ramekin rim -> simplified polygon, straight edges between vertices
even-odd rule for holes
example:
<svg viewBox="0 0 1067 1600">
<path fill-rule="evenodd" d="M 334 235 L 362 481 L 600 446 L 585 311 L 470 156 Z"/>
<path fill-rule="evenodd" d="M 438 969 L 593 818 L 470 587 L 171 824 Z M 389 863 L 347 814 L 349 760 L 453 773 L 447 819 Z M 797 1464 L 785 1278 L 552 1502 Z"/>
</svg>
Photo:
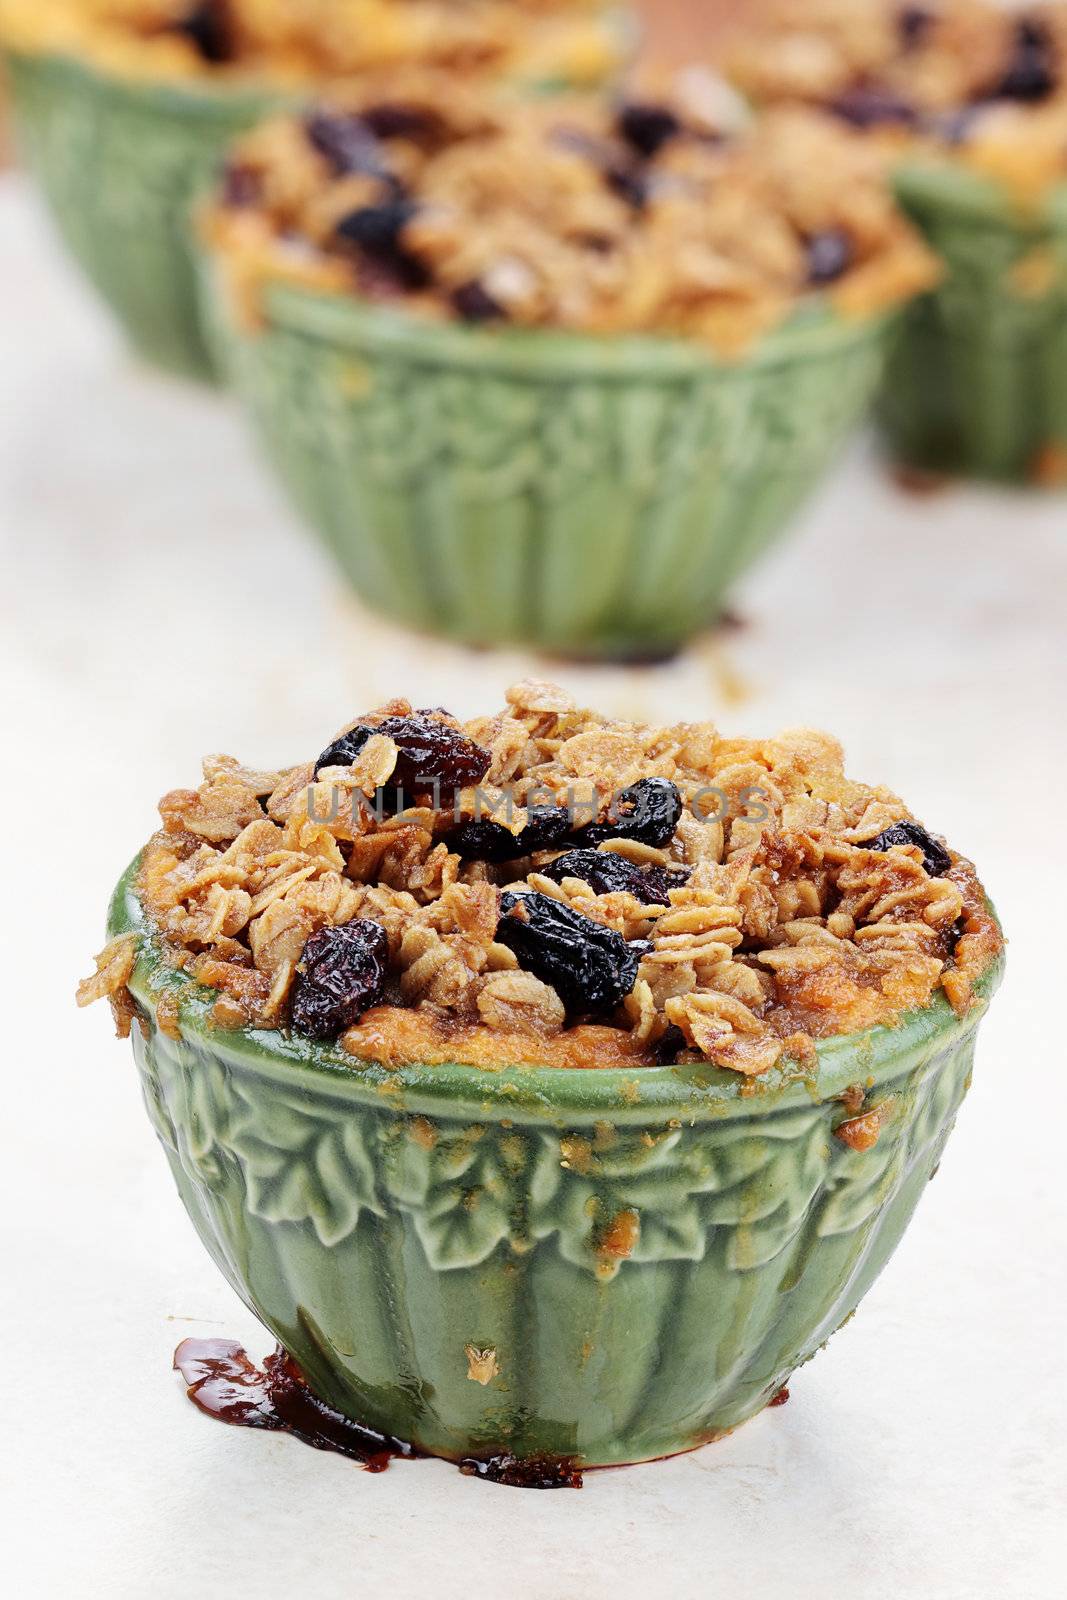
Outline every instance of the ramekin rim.
<svg viewBox="0 0 1067 1600">
<path fill-rule="evenodd" d="M 915 152 L 894 164 L 892 179 L 894 191 L 901 204 L 925 205 L 966 219 L 993 222 L 1012 232 L 1029 233 L 1046 230 L 1067 232 L 1067 176 L 1033 200 L 1014 194 L 1010 186 L 950 155 L 942 157 Z"/>
<path fill-rule="evenodd" d="M 259 77 L 215 83 L 199 78 L 141 76 L 108 70 L 106 63 L 78 54 L 70 48 L 44 44 L 39 49 L 0 39 L 0 58 L 30 64 L 47 64 L 60 72 L 89 81 L 101 89 L 119 91 L 129 100 L 143 102 L 154 110 L 167 110 L 189 114 L 219 115 L 225 121 L 259 112 L 265 116 L 288 105 L 297 105 L 309 99 L 315 88 L 312 84 L 301 86 L 279 79 Z"/>
<path fill-rule="evenodd" d="M 456 321 L 435 321 L 398 305 L 366 300 L 346 292 L 329 291 L 277 281 L 265 284 L 263 301 L 268 331 L 294 332 L 330 348 L 388 350 L 434 364 L 489 370 L 515 370 L 552 379 L 568 374 L 618 379 L 644 377 L 654 380 L 743 377 L 825 353 L 835 353 L 880 340 L 902 310 L 903 303 L 866 316 L 843 316 L 825 296 L 800 304 L 789 318 L 733 357 L 722 355 L 711 346 L 681 335 L 630 332 L 600 333 L 555 328 L 474 326 Z M 218 254 L 200 245 L 213 264 Z"/>
</svg>

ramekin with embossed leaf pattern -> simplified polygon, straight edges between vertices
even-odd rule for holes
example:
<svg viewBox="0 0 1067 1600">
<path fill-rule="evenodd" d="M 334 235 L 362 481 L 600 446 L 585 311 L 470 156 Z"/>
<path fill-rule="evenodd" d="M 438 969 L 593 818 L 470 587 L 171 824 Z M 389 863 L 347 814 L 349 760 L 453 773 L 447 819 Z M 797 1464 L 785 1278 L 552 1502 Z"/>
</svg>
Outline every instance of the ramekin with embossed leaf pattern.
<svg viewBox="0 0 1067 1600">
<path fill-rule="evenodd" d="M 938 1161 L 969 1083 L 978 1026 L 1001 974 L 998 960 L 979 982 L 974 1007 L 957 1017 L 942 995 L 895 1026 L 819 1042 L 817 1072 L 799 1079 L 775 1068 L 752 1094 L 737 1075 L 704 1065 L 588 1070 L 417 1065 L 391 1071 L 292 1034 L 213 1029 L 206 1016 L 216 996 L 161 959 L 134 892 L 135 863 L 111 904 L 110 933 L 141 932 L 140 957 L 129 984 L 144 1025 L 132 1034 L 147 1106 L 186 1208 L 207 1249 L 239 1295 L 295 1358 L 318 1394 L 339 1411 L 440 1457 L 564 1457 L 583 1465 L 627 1463 L 685 1450 L 716 1438 L 759 1412 L 851 1314 L 894 1250 Z M 840 1095 L 855 1084 L 866 1091 L 864 1139 L 838 1136 L 850 1113 Z M 157 1026 L 156 1004 L 167 990 L 177 1003 L 180 1037 Z"/>
<path fill-rule="evenodd" d="M 692 339 L 434 323 L 409 311 L 279 282 L 263 287 L 263 326 L 249 332 L 236 314 L 222 261 L 207 260 L 202 274 L 208 315 L 223 366 L 262 438 L 269 463 L 360 595 L 374 608 L 409 625 L 478 645 L 520 642 L 579 657 L 646 657 L 670 652 L 719 618 L 732 585 L 778 537 L 826 471 L 877 389 L 900 310 L 846 317 L 824 302 L 804 307 L 739 359 L 726 360 Z"/>
</svg>

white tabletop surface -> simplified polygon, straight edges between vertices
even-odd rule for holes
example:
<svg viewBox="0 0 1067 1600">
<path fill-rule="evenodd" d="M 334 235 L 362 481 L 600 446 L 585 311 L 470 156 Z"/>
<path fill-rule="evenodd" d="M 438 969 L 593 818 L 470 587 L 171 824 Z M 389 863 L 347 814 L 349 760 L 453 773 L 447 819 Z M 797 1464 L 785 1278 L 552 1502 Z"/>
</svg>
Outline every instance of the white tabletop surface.
<svg viewBox="0 0 1067 1600">
<path fill-rule="evenodd" d="M 64 260 L 21 180 L 0 180 L 0 527 L 5 547 L 1 645 L 9 735 L 3 746 L 7 994 L 2 1179 L 4 1317 L 0 1566 L 12 1563 L 16 1596 L 359 1596 L 581 1600 L 706 1596 L 835 1600 L 1050 1600 L 1065 1593 L 1064 1173 L 1063 908 L 1067 898 L 1064 746 L 1067 500 L 960 489 L 919 501 L 891 488 L 862 440 L 795 533 L 736 597 L 744 627 L 656 671 L 575 670 L 514 656 L 465 653 L 373 622 L 340 588 L 326 560 L 279 501 L 230 402 L 139 369 Z M 128 1046 L 114 1043 L 106 1009 L 76 1013 L 71 991 L 98 949 L 108 890 L 151 825 L 157 796 L 195 780 L 201 752 L 224 749 L 266 767 L 302 757 L 347 717 L 399 690 L 471 715 L 532 669 L 610 708 L 673 718 L 711 716 L 736 733 L 824 723 L 845 739 L 855 775 L 898 788 L 919 815 L 978 860 L 1011 935 L 1010 973 L 981 1039 L 976 1080 L 944 1162 L 900 1250 L 856 1318 L 792 1384 L 792 1399 L 723 1442 L 667 1463 L 590 1475 L 582 1493 L 533 1494 L 472 1482 L 441 1462 L 401 1463 L 379 1477 L 278 1436 L 225 1429 L 196 1413 L 169 1369 L 173 1346 L 186 1334 L 240 1335 L 260 1354 L 269 1343 L 211 1266 L 186 1221 L 142 1109 Z"/>
</svg>

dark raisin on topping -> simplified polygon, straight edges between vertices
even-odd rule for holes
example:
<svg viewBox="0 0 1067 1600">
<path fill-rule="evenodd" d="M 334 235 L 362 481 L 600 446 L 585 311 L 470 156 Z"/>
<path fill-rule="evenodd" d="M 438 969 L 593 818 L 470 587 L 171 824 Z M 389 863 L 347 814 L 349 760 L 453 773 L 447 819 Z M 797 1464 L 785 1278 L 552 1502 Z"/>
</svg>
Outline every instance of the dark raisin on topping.
<svg viewBox="0 0 1067 1600">
<path fill-rule="evenodd" d="M 336 177 L 358 172 L 387 179 L 388 171 L 372 129 L 361 115 L 320 109 L 310 113 L 304 120 L 304 131 L 309 143 L 330 165 Z"/>
<path fill-rule="evenodd" d="M 169 30 L 188 39 L 205 61 L 214 65 L 225 64 L 233 59 L 236 48 L 228 0 L 203 0 L 198 4 L 194 5 L 183 15 L 168 25 Z"/>
<path fill-rule="evenodd" d="M 688 1048 L 687 1042 L 683 1033 L 678 1027 L 670 1025 L 657 1043 L 656 1050 L 657 1061 L 662 1065 L 673 1064 L 681 1053 Z"/>
<path fill-rule="evenodd" d="M 404 227 L 418 209 L 412 201 L 400 199 L 357 208 L 341 218 L 335 229 L 336 236 L 346 243 L 355 245 L 372 255 L 392 257 L 400 252 L 400 236 Z"/>
<path fill-rule="evenodd" d="M 808 283 L 813 286 L 821 286 L 837 281 L 853 263 L 853 246 L 849 235 L 840 229 L 830 229 L 811 236 L 807 242 Z"/>
<path fill-rule="evenodd" d="M 846 90 L 830 103 L 830 109 L 838 116 L 855 127 L 867 128 L 883 124 L 915 125 L 917 119 L 916 108 L 890 90 L 875 84 L 858 84 Z"/>
<path fill-rule="evenodd" d="M 463 822 L 443 836 L 443 842 L 450 851 L 465 860 L 492 863 L 502 863 L 518 858 L 523 854 L 518 835 L 490 818 Z"/>
<path fill-rule="evenodd" d="M 1057 77 L 1053 41 L 1046 25 L 1036 19 L 1022 18 L 1016 23 L 1014 35 L 1014 53 L 1006 72 L 993 91 L 993 97 L 1032 103 L 1046 99 L 1056 88 Z"/>
<path fill-rule="evenodd" d="M 364 108 L 361 114 L 363 121 L 378 139 L 402 139 L 414 143 L 431 143 L 442 135 L 442 122 L 437 113 L 427 107 L 396 102 L 386 102 Z"/>
<path fill-rule="evenodd" d="M 389 951 L 388 937 L 383 925 L 366 919 L 355 919 L 345 925 L 325 927 L 308 940 L 294 985 L 291 1016 L 293 1029 L 318 1041 L 334 1039 L 383 998 Z"/>
<path fill-rule="evenodd" d="M 478 323 L 507 317 L 507 312 L 489 293 L 477 279 L 473 279 L 460 285 L 451 292 L 451 303 L 453 308 L 462 319 L 468 322 Z"/>
<path fill-rule="evenodd" d="M 659 150 L 682 131 L 682 126 L 676 115 L 668 107 L 647 103 L 631 102 L 622 106 L 618 114 L 617 123 L 619 132 L 629 145 L 645 158 L 653 158 Z"/>
<path fill-rule="evenodd" d="M 376 729 L 363 724 L 358 724 L 328 746 L 317 758 L 313 770 L 316 777 L 322 769 L 326 768 L 351 766 L 362 749 Z"/>
<path fill-rule="evenodd" d="M 683 804 L 678 788 L 668 780 L 660 778 L 644 778 L 624 790 L 615 798 L 606 821 L 590 824 L 574 833 L 574 842 L 583 847 L 596 845 L 613 838 L 626 838 L 658 848 L 667 844 L 673 836 L 682 814 Z"/>
<path fill-rule="evenodd" d="M 634 987 L 644 946 L 630 945 L 618 932 L 543 894 L 528 891 L 504 893 L 501 900 L 501 916 L 495 937 L 515 953 L 521 967 L 554 988 L 571 1016 L 604 1014 L 613 1010 Z"/>
<path fill-rule="evenodd" d="M 568 808 L 553 807 L 530 811 L 528 823 L 517 833 L 490 819 L 481 819 L 464 822 L 444 836 L 444 842 L 452 852 L 467 860 L 477 860 L 489 863 L 507 862 L 543 849 L 549 849 L 563 841 L 570 831 L 571 817 Z"/>
<path fill-rule="evenodd" d="M 674 871 L 655 865 L 642 866 L 614 852 L 591 849 L 575 849 L 564 854 L 539 869 L 542 875 L 560 884 L 567 877 L 579 879 L 587 883 L 599 894 L 629 892 L 644 905 L 669 905 L 669 889 L 683 887 L 690 877 L 686 868 Z"/>
<path fill-rule="evenodd" d="M 419 208 L 410 200 L 396 196 L 376 204 L 359 207 L 342 217 L 335 228 L 334 237 L 342 245 L 360 252 L 369 266 L 372 280 L 396 288 L 412 291 L 426 287 L 430 280 L 430 275 L 423 263 L 404 249 L 401 237 L 404 227 Z"/>
<path fill-rule="evenodd" d="M 908 5 L 902 8 L 898 14 L 897 21 L 898 34 L 902 48 L 906 51 L 914 50 L 921 45 L 934 21 L 934 15 L 924 7 Z"/>
<path fill-rule="evenodd" d="M 377 725 L 358 724 L 325 749 L 315 762 L 315 776 L 324 768 L 350 766 L 371 736 L 378 733 L 393 739 L 399 753 L 389 787 L 381 793 L 384 808 L 398 810 L 413 803 L 417 796 L 426 795 L 441 805 L 452 805 L 456 791 L 480 783 L 491 763 L 491 753 L 467 738 L 456 727 L 424 715 L 386 717 Z"/>
<path fill-rule="evenodd" d="M 569 807 L 547 806 L 530 806 L 528 810 L 528 820 L 521 836 L 526 846 L 527 853 L 540 850 L 550 849 L 563 843 L 569 836 L 573 821 L 572 813 Z"/>
<path fill-rule="evenodd" d="M 609 255 L 615 248 L 615 241 L 609 235 L 592 232 L 576 235 L 574 242 L 593 253 L 599 255 Z"/>
<path fill-rule="evenodd" d="M 230 162 L 226 167 L 223 174 L 223 204 L 236 209 L 254 205 L 261 199 L 263 186 L 261 169 L 247 163 Z"/>
<path fill-rule="evenodd" d="M 922 852 L 924 869 L 932 877 L 944 876 L 950 869 L 952 864 L 950 853 L 919 824 L 911 821 L 901 821 L 886 829 L 874 839 L 863 842 L 863 848 L 884 852 L 896 846 L 915 846 Z"/>
</svg>

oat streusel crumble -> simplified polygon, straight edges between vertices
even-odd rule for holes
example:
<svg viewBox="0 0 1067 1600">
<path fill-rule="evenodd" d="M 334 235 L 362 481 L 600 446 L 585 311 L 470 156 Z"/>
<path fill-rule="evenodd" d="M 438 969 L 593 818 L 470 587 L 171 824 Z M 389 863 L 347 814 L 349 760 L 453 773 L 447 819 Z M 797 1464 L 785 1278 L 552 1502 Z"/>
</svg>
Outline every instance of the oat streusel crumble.
<svg viewBox="0 0 1067 1600">
<path fill-rule="evenodd" d="M 874 132 L 886 146 L 946 155 L 999 179 L 1027 198 L 1067 177 L 1067 6 L 1058 3 L 1009 9 L 986 0 L 930 0 L 918 6 L 895 0 L 777 0 L 755 32 L 733 49 L 733 78 L 763 104 L 800 103 L 823 107 L 854 127 Z"/>
<path fill-rule="evenodd" d="M 368 83 L 309 115 L 278 119 L 239 141 L 219 200 L 204 217 L 205 236 L 218 250 L 244 320 L 255 320 L 264 284 L 279 281 L 403 305 L 432 318 L 610 333 L 647 332 L 696 336 L 731 354 L 823 295 L 845 314 L 872 315 L 933 285 L 940 269 L 894 204 L 876 151 L 825 114 L 799 109 L 776 112 L 754 127 L 725 84 L 693 71 L 679 78 L 669 99 L 591 97 L 524 103 L 492 91 L 457 97 L 447 80 L 425 75 Z"/>
<path fill-rule="evenodd" d="M 622 49 L 620 29 L 601 0 L 57 0 L 55 0 L 0 0 L 5 36 L 20 48 L 68 50 L 129 76 L 187 79 L 252 77 L 299 82 L 412 63 L 446 67 L 462 73 L 498 73 L 574 83 L 599 82 L 618 66 Z"/>
<path fill-rule="evenodd" d="M 827 735 L 803 729 L 765 740 L 726 739 L 709 722 L 650 728 L 585 711 L 553 685 L 524 681 L 509 691 L 503 712 L 465 722 L 397 700 L 353 724 L 314 761 L 282 772 L 253 772 L 226 755 L 207 757 L 200 789 L 173 791 L 160 802 L 163 825 L 143 851 L 137 882 L 142 905 L 169 961 L 219 993 L 210 1017 L 217 1025 L 291 1029 L 387 1064 L 463 1061 L 478 1065 L 638 1066 L 699 1058 L 754 1078 L 784 1058 L 809 1062 L 815 1039 L 893 1023 L 941 990 L 961 1013 L 1002 942 L 973 866 L 921 827 L 895 795 L 845 778 L 840 745 Z M 140 938 L 126 933 L 102 951 L 78 1001 L 110 996 L 122 1032 L 137 1012 L 127 990 Z M 159 1021 L 168 1032 L 181 1028 L 177 1004 L 167 995 Z"/>
</svg>

